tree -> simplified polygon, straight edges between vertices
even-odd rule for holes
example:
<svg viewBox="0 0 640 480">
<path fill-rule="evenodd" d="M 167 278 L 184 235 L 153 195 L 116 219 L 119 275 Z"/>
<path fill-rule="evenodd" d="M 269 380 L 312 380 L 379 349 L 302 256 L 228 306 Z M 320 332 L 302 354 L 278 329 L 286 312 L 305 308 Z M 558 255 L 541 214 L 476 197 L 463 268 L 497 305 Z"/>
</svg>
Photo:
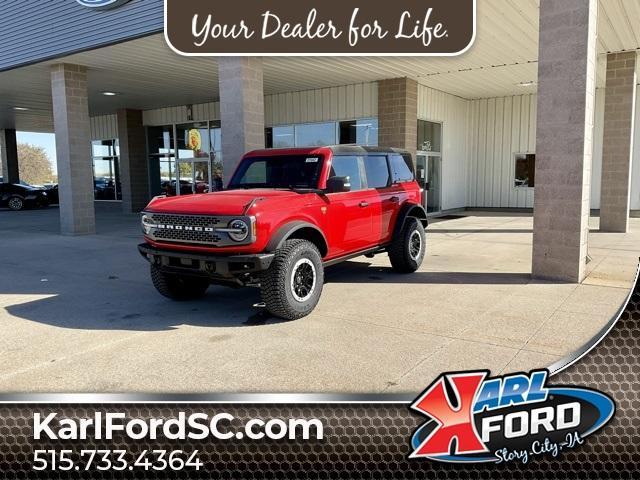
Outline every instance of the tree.
<svg viewBox="0 0 640 480">
<path fill-rule="evenodd" d="M 17 145 L 18 154 L 19 174 L 20 180 L 32 184 L 41 184 L 55 181 L 55 176 L 53 172 L 50 160 L 45 150 L 41 147 L 29 144 L 22 143 Z"/>
</svg>

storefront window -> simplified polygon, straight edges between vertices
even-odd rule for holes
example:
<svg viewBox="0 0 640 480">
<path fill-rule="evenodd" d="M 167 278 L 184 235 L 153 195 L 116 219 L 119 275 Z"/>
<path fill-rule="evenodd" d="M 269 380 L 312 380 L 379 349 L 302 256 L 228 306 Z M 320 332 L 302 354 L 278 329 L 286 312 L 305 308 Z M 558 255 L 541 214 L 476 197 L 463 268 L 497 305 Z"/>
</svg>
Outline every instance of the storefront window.
<svg viewBox="0 0 640 480">
<path fill-rule="evenodd" d="M 515 170 L 514 187 L 535 187 L 535 154 L 515 154 Z"/>
<path fill-rule="evenodd" d="M 166 193 L 167 189 L 176 178 L 177 169 L 173 136 L 173 125 L 168 126 L 148 127 L 147 132 L 148 144 L 149 164 L 151 184 L 151 195 L 157 195 Z"/>
<path fill-rule="evenodd" d="M 288 148 L 296 146 L 295 143 L 294 128 L 291 124 L 290 126 L 277 126 L 272 128 L 272 144 L 273 148 Z"/>
<path fill-rule="evenodd" d="M 425 152 L 441 152 L 442 126 L 440 123 L 418 120 L 417 125 L 417 150 Z"/>
<path fill-rule="evenodd" d="M 194 159 L 199 158 L 208 159 L 210 154 L 210 134 L 207 121 L 200 123 L 192 123 L 184 125 L 177 125 L 177 139 L 178 157 L 180 160 L 185 159 Z"/>
<path fill-rule="evenodd" d="M 353 144 L 367 146 L 374 146 L 378 144 L 378 120 L 375 118 L 364 118 L 366 119 L 361 119 L 339 122 L 339 144 Z"/>
<path fill-rule="evenodd" d="M 94 181 L 94 196 L 95 200 L 122 200 L 119 169 L 119 148 L 117 139 L 111 139 L 109 140 L 97 140 L 92 142 L 93 165 Z"/>
<path fill-rule="evenodd" d="M 284 148 L 322 146 L 338 144 L 349 144 L 373 146 L 378 144 L 378 120 L 374 118 L 359 119 L 337 122 L 310 123 L 291 125 L 284 125 L 265 128 L 265 148 Z"/>
<path fill-rule="evenodd" d="M 336 126 L 335 122 L 329 122 L 327 123 L 301 124 L 295 126 L 295 145 L 300 147 L 332 145 L 336 143 Z"/>
</svg>

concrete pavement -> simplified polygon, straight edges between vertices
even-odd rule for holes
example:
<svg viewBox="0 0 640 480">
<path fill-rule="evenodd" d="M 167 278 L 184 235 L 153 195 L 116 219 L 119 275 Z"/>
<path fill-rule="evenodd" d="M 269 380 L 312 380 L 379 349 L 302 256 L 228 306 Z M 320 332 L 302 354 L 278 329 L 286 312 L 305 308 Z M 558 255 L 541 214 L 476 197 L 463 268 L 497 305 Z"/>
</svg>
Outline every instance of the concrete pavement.
<svg viewBox="0 0 640 480">
<path fill-rule="evenodd" d="M 59 236 L 56 209 L 20 212 L 0 211 L 0 379 L 0 392 L 417 392 L 444 370 L 488 368 L 495 373 L 546 367 L 581 346 L 615 315 L 627 296 L 636 271 L 640 247 L 640 219 L 632 219 L 629 235 L 591 232 L 589 276 L 582 285 L 531 281 L 531 216 L 466 212 L 465 217 L 435 222 L 428 228 L 428 254 L 420 272 L 405 276 L 391 273 L 386 255 L 352 261 L 328 269 L 322 299 L 313 315 L 289 323 L 265 316 L 254 304 L 259 302 L 258 290 L 211 287 L 203 301 L 173 303 L 155 292 L 148 277 L 148 267 L 135 248 L 140 239 L 137 215 L 123 216 L 116 206 L 97 206 L 97 235 L 78 237 Z"/>
</svg>

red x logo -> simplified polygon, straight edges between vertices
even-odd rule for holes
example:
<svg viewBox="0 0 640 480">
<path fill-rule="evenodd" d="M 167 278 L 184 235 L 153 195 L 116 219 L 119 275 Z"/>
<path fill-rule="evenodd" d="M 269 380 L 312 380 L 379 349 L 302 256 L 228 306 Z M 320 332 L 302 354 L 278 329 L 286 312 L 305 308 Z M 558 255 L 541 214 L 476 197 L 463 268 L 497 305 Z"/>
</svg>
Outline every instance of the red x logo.
<svg viewBox="0 0 640 480">
<path fill-rule="evenodd" d="M 443 375 L 426 390 L 410 407 L 434 419 L 438 425 L 412 454 L 410 458 L 446 455 L 450 455 L 451 443 L 454 438 L 457 440 L 455 454 L 467 454 L 487 452 L 488 450 L 477 433 L 473 419 L 472 411 L 474 400 L 487 373 L 483 372 L 464 373 Z M 450 383 L 457 398 L 457 407 L 454 408 L 446 393 L 445 376 Z"/>
</svg>

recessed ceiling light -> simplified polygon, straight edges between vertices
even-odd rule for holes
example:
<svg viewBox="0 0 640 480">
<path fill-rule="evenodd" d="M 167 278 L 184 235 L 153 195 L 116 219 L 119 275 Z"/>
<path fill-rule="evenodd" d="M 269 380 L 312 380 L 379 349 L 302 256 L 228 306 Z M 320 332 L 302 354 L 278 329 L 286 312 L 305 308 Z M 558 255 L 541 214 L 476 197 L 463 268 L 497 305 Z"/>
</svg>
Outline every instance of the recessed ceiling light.
<svg viewBox="0 0 640 480">
<path fill-rule="evenodd" d="M 534 81 L 524 81 L 519 83 L 518 82 L 517 86 L 524 87 L 534 86 L 537 83 Z"/>
<path fill-rule="evenodd" d="M 27 111 L 30 109 L 25 107 L 14 106 L 13 109 L 13 110 L 18 111 Z"/>
<path fill-rule="evenodd" d="M 109 91 L 105 91 L 101 93 L 105 96 L 114 96 L 118 95 L 118 93 Z"/>
</svg>

